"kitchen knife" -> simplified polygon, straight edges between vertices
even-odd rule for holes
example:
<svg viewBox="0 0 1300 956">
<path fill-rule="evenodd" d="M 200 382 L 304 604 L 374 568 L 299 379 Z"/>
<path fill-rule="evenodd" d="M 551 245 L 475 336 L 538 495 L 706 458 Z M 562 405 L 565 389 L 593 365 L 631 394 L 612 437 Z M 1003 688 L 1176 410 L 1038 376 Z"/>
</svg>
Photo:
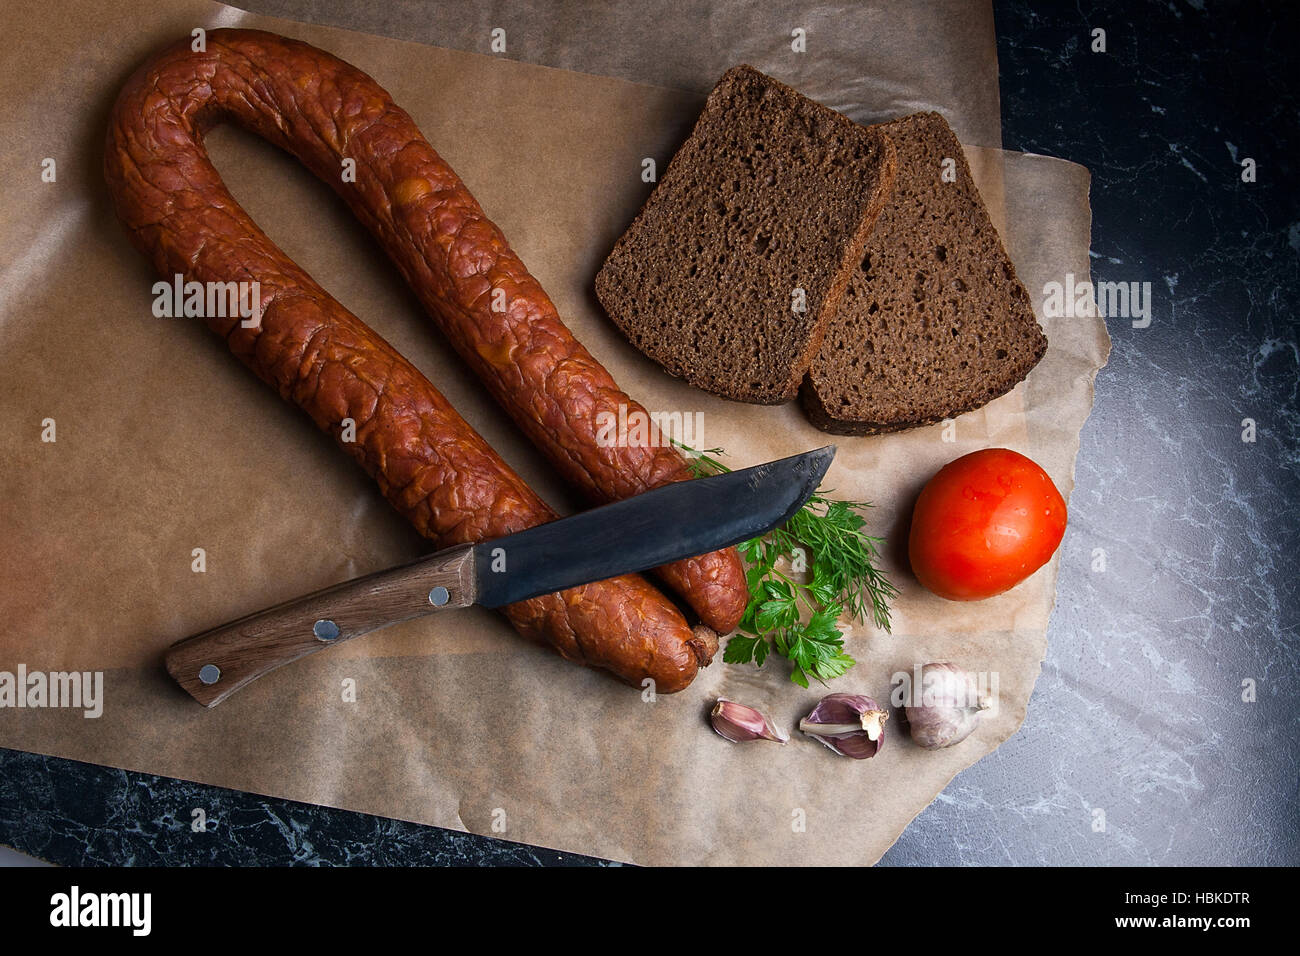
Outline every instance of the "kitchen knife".
<svg viewBox="0 0 1300 956">
<path fill-rule="evenodd" d="M 474 604 L 491 608 L 699 555 L 754 538 L 790 520 L 813 494 L 835 455 L 834 445 L 726 474 L 669 484 L 634 497 L 488 541 L 451 547 L 405 565 L 364 576 L 261 611 L 173 644 L 164 657 L 169 674 L 195 699 L 209 708 L 267 672 L 312 653 L 400 621 Z"/>
</svg>

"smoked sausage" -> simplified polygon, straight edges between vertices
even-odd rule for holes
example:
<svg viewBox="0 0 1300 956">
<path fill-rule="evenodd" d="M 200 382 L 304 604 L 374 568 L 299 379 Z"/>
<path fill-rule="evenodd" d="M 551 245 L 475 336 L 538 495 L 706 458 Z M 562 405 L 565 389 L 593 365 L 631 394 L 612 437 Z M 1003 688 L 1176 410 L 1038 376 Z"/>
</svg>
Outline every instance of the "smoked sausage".
<svg viewBox="0 0 1300 956">
<path fill-rule="evenodd" d="M 340 156 L 356 156 L 359 166 L 386 155 L 399 171 L 391 207 L 376 191 L 385 188 L 374 176 L 358 175 L 356 185 L 368 198 L 352 205 L 374 231 L 393 228 L 377 211 L 417 204 L 424 186 L 405 173 L 407 132 L 392 125 L 401 114 L 363 74 L 307 45 L 257 31 L 210 31 L 205 52 L 193 52 L 187 40 L 159 54 L 128 79 L 111 113 L 103 167 L 114 207 L 135 245 L 149 258 L 160 275 L 202 282 L 256 281 L 259 287 L 260 321 L 244 322 L 239 315 L 206 315 L 205 322 L 256 375 L 300 407 L 375 479 L 389 502 L 439 548 L 496 537 L 555 519 L 556 515 L 502 460 L 412 364 L 319 286 L 263 233 L 228 192 L 202 145 L 205 132 L 218 122 L 232 120 L 295 154 L 322 179 L 338 178 Z M 703 627 L 692 630 L 676 607 L 639 575 L 627 575 L 510 605 L 502 610 L 521 635 L 549 644 L 566 658 L 604 669 L 635 685 L 652 678 L 659 693 L 685 688 L 718 648 L 716 636 Z M 482 225 L 466 209 L 467 194 L 429 213 L 460 224 L 440 237 L 457 269 L 472 269 L 474 258 L 467 236 Z M 355 440 L 343 440 L 347 420 L 355 422 Z M 408 241 L 390 234 L 386 246 Z"/>
<path fill-rule="evenodd" d="M 294 155 L 335 190 L 382 245 L 424 305 L 425 312 L 521 429 L 570 483 L 595 504 L 618 500 L 691 475 L 683 457 L 652 430 L 648 441 L 636 444 L 601 439 L 601 421 L 637 421 L 646 411 L 619 388 L 609 373 L 570 333 L 547 296 L 456 174 L 423 137 L 414 122 L 370 76 L 322 50 L 274 34 L 240 29 L 210 31 L 205 54 L 180 48 L 155 61 L 152 70 L 188 121 L 201 125 L 225 118 L 252 130 Z M 749 598 L 743 566 L 734 548 L 667 565 L 660 573 L 711 629 L 726 634 L 737 626 Z M 355 162 L 355 176 L 346 179 L 339 173 L 344 160 Z"/>
</svg>

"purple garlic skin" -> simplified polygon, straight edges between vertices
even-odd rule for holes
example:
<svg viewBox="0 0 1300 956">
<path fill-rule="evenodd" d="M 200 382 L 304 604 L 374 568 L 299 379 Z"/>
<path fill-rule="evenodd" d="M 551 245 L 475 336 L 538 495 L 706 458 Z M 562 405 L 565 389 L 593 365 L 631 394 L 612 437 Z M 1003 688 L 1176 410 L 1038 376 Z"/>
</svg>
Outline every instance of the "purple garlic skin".
<svg viewBox="0 0 1300 956">
<path fill-rule="evenodd" d="M 799 729 L 840 755 L 857 759 L 867 759 L 877 755 L 883 744 L 884 726 L 889 716 L 887 711 L 878 707 L 873 699 L 860 695 L 837 693 L 824 697 L 807 717 L 800 721 Z"/>
<path fill-rule="evenodd" d="M 711 713 L 711 722 L 714 730 L 721 736 L 734 743 L 740 743 L 763 739 L 784 744 L 789 738 L 756 709 L 720 697 Z"/>
<path fill-rule="evenodd" d="M 964 670 L 949 662 L 937 662 L 924 665 L 921 670 L 922 684 L 920 688 L 912 687 L 913 703 L 904 708 L 913 741 L 922 748 L 932 750 L 953 746 L 967 738 L 978 726 L 981 712 L 989 707 L 988 699 L 978 696 L 974 678 Z"/>
</svg>

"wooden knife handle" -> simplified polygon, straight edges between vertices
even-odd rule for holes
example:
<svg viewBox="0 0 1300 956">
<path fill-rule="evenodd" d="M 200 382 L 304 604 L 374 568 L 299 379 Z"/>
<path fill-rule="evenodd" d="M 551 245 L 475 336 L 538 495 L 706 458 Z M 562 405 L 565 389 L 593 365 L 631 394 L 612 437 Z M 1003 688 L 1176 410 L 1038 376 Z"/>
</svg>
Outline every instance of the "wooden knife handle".
<svg viewBox="0 0 1300 956">
<path fill-rule="evenodd" d="M 470 606 L 477 598 L 472 545 L 460 545 L 404 565 L 345 582 L 240 619 L 172 644 L 165 656 L 166 669 L 184 690 L 205 706 L 212 707 L 258 677 L 302 657 L 392 624 L 441 610 Z"/>
</svg>

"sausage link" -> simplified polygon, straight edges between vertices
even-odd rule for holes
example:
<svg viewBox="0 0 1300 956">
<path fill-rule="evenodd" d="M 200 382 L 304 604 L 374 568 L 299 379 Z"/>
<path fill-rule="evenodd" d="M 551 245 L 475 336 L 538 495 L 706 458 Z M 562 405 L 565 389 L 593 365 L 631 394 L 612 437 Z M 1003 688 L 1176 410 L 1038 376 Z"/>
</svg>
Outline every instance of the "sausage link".
<svg viewBox="0 0 1300 956">
<path fill-rule="evenodd" d="M 620 406 L 630 420 L 646 410 L 621 391 L 609 373 L 570 333 L 547 295 L 448 164 L 430 146 L 408 114 L 367 74 L 316 48 L 269 33 L 219 29 L 208 34 L 208 54 L 174 56 L 180 71 L 193 71 L 213 92 L 194 112 L 215 109 L 295 155 L 340 195 L 381 244 L 418 296 L 426 312 L 519 427 L 572 485 L 596 504 L 618 500 L 691 475 L 683 458 L 673 447 L 660 447 L 656 435 L 643 447 L 597 440 L 602 413 L 618 420 Z M 730 548 L 667 565 L 659 573 L 717 633 L 728 633 L 738 624 L 748 599 L 744 570 L 736 550 Z M 344 158 L 356 161 L 356 182 L 343 182 L 339 168 Z"/>
<path fill-rule="evenodd" d="M 432 384 L 396 350 L 315 283 L 262 232 L 228 192 L 202 146 L 203 133 L 217 122 L 231 118 L 281 145 L 314 136 L 314 124 L 325 124 L 334 136 L 341 132 L 332 119 L 373 115 L 368 89 L 355 89 L 314 72 L 318 51 L 265 34 L 214 30 L 204 54 L 178 44 L 147 63 L 126 83 L 113 109 L 106 141 L 105 174 L 114 206 L 134 242 L 162 276 L 203 282 L 258 281 L 262 321 L 247 329 L 238 317 L 206 316 L 205 321 L 259 377 L 299 406 L 375 479 L 386 497 L 421 533 L 440 547 L 496 537 L 556 519 L 554 513 L 458 414 Z M 675 606 L 639 575 L 627 575 L 510 605 L 503 612 L 521 635 L 553 646 L 565 658 L 610 671 L 631 684 L 652 678 L 659 693 L 682 690 L 717 649 L 715 635 L 693 632 Z M 356 422 L 355 441 L 342 442 L 344 419 Z M 257 65 L 240 50 L 256 54 Z"/>
</svg>

